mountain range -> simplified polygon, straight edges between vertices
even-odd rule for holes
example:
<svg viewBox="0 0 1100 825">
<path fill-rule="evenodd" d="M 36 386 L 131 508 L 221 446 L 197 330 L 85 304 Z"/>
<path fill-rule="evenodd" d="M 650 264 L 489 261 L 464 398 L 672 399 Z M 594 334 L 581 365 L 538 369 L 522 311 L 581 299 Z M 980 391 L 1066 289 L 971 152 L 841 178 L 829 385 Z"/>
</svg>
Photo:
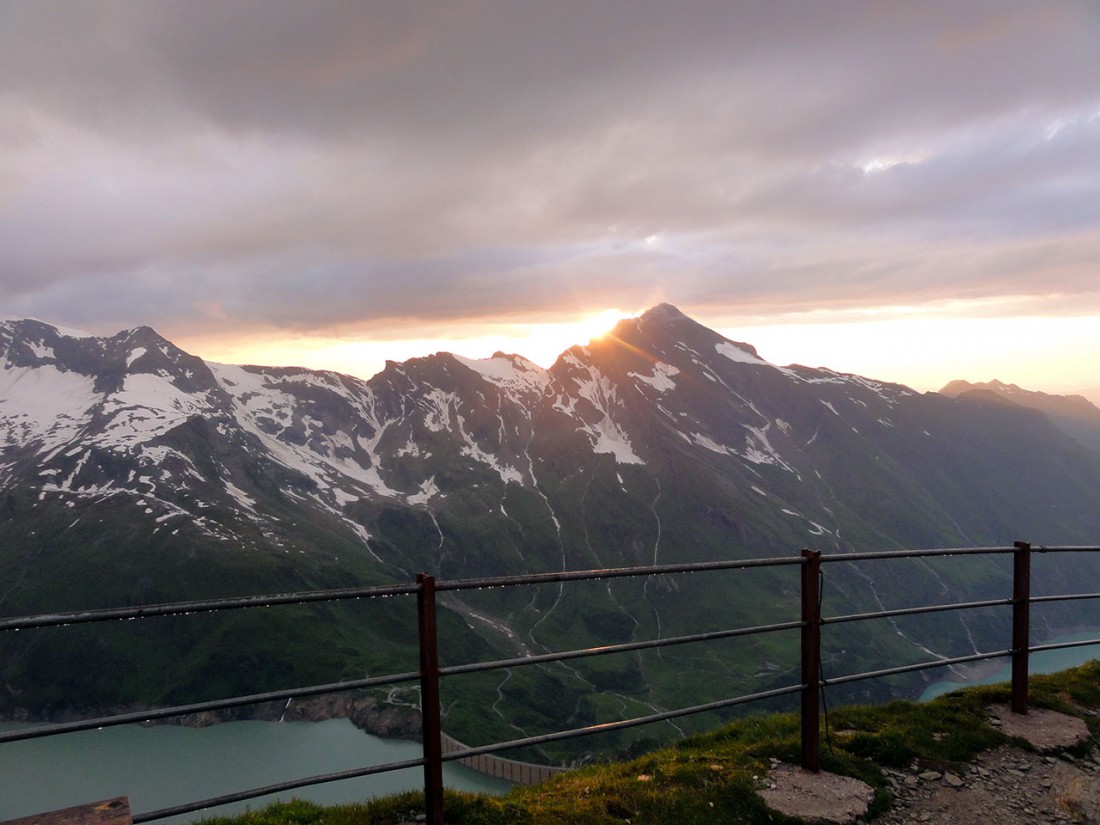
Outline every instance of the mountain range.
<svg viewBox="0 0 1100 825">
<path fill-rule="evenodd" d="M 953 383 L 937 394 L 821 368 L 777 366 L 664 304 L 618 324 L 611 334 L 568 350 L 547 370 L 515 354 L 475 360 L 446 353 L 394 363 L 368 381 L 322 370 L 208 364 L 145 327 L 97 338 L 30 320 L 0 322 L 0 615 L 408 581 L 421 571 L 445 578 L 793 555 L 806 546 L 831 554 L 916 547 L 1096 543 L 1100 533 L 1100 411 L 1082 398 L 1031 393 L 1009 385 Z M 0 715 L 38 718 L 199 699 L 415 668 L 413 605 L 391 600 L 42 630 L 0 638 Z M 443 601 L 444 664 L 783 621 L 797 617 L 797 577 L 782 569 L 449 594 Z M 473 744 L 692 703 L 794 682 L 796 637 L 780 633 L 445 681 L 446 729 Z M 829 565 L 823 590 L 827 614 L 1007 595 L 1008 560 L 970 557 L 947 560 Z M 841 626 L 826 632 L 826 666 L 838 674 L 1007 646 L 1007 615 L 991 610 Z M 1036 563 L 1034 592 L 1073 592 L 1082 576 L 1096 580 L 1100 564 L 1079 556 Z M 1041 633 L 1088 623 L 1075 610 L 1048 604 L 1034 611 Z M 852 698 L 911 694 L 922 676 L 859 683 Z M 396 705 L 416 703 L 413 689 L 388 690 L 382 699 Z M 622 731 L 607 747 L 628 748 L 638 735 Z"/>
<path fill-rule="evenodd" d="M 1040 411 L 1046 415 L 1054 425 L 1083 445 L 1095 451 L 1100 451 L 1100 410 L 1083 395 L 1057 395 L 1026 390 L 1016 385 L 995 380 L 990 382 L 975 383 L 957 380 L 949 383 L 939 391 L 943 395 L 975 402 L 999 400 L 1007 404 L 1022 406 Z"/>
</svg>

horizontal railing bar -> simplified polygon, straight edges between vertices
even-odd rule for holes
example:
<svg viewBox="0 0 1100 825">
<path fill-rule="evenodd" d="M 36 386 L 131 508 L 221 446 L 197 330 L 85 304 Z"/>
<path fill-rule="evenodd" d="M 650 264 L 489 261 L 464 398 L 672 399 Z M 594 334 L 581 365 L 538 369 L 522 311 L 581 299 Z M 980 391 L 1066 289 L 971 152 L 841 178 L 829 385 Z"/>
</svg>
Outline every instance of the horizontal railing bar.
<svg viewBox="0 0 1100 825">
<path fill-rule="evenodd" d="M 132 816 L 132 823 L 141 823 L 193 812 L 221 805 L 243 801 L 308 786 L 362 777 L 387 772 L 423 766 L 425 760 L 421 758 L 390 763 L 287 781 L 266 786 L 166 808 Z"/>
<path fill-rule="evenodd" d="M 1093 645 L 1100 645 L 1100 638 L 1096 639 L 1086 640 L 1030 646 L 1029 651 L 1033 653 L 1042 651 L 1055 650 Z"/>
<path fill-rule="evenodd" d="M 440 676 L 446 676 L 481 672 L 506 668 L 568 660 L 586 657 L 619 653 L 676 645 L 744 636 L 800 628 L 805 624 L 799 620 L 784 623 L 731 630 L 717 631 L 683 636 L 606 646 L 493 661 L 460 665 L 440 668 Z"/>
<path fill-rule="evenodd" d="M 965 663 L 1009 656 L 1014 652 L 1009 649 L 1001 651 L 958 657 L 911 665 L 821 680 L 822 686 L 829 686 L 843 684 L 873 678 L 879 678 L 887 676 Z"/>
<path fill-rule="evenodd" d="M 0 619 L 0 631 L 30 629 L 58 626 L 228 610 L 415 594 L 420 585 L 411 584 L 296 592 L 263 596 L 240 597 L 77 611 Z M 499 577 L 438 581 L 436 590 L 461 590 L 570 581 L 739 569 L 802 564 L 800 556 L 779 558 L 732 560 L 675 565 L 662 565 L 577 571 L 566 571 Z"/>
<path fill-rule="evenodd" d="M 871 560 L 885 560 L 901 558 L 945 557 L 960 555 L 978 555 L 1011 554 L 1017 551 L 1015 547 L 970 547 L 968 548 L 922 549 L 858 553 L 846 553 L 821 556 L 821 562 L 849 562 Z"/>
<path fill-rule="evenodd" d="M 114 726 L 138 723 L 215 710 L 220 710 L 271 701 L 278 701 L 350 690 L 382 686 L 399 682 L 419 679 L 418 671 L 300 688 L 296 688 L 165 708 L 145 710 L 105 717 L 55 724 L 0 733 L 0 743 L 12 742 Z"/>
<path fill-rule="evenodd" d="M 730 560 L 695 563 L 641 566 L 573 571 L 562 571 L 509 576 L 462 579 L 436 582 L 436 591 L 451 591 L 552 583 L 581 580 L 597 580 L 630 577 L 742 569 L 779 566 L 801 565 L 804 561 L 798 556 L 791 557 Z"/>
<path fill-rule="evenodd" d="M 0 619 L 0 631 L 24 629 L 204 612 L 414 594 L 420 586 L 413 584 L 298 592 L 263 596 L 239 597 L 46 614 Z M 775 558 L 732 560 L 675 565 L 661 565 L 577 571 L 564 571 L 513 576 L 437 581 L 437 591 L 460 590 L 585 580 L 753 568 L 803 564 L 801 556 Z M 1017 550 L 1011 547 L 971 547 L 924 550 L 909 550 L 823 555 L 821 561 L 825 563 L 900 558 L 943 557 L 958 555 L 1009 554 Z M 1082 546 L 1033 546 L 1032 552 L 1097 552 L 1100 547 Z"/>
<path fill-rule="evenodd" d="M 1065 552 L 1096 552 L 1100 551 L 1100 546 L 1051 546 L 1031 545 L 1031 552 L 1034 553 L 1040 552 L 1044 553 Z"/>
<path fill-rule="evenodd" d="M 443 755 L 443 761 L 450 761 L 522 747 L 538 745 L 597 733 L 606 732 L 644 725 L 732 706 L 795 693 L 802 691 L 806 685 L 794 685 L 743 696 L 621 721 L 606 723 L 483 746 L 474 747 L 448 753 Z"/>
<path fill-rule="evenodd" d="M 415 594 L 420 586 L 413 584 L 298 592 L 263 596 L 239 597 L 46 614 L 0 619 L 0 631 L 25 629 L 227 610 Z M 802 557 L 732 560 L 674 565 L 661 565 L 577 571 L 564 571 L 513 576 L 437 581 L 437 591 L 461 590 L 572 581 L 754 568 L 803 564 Z M 879 559 L 933 557 L 984 554 L 1005 554 L 1016 552 L 1014 547 L 977 547 L 822 555 L 821 562 L 847 562 Z M 1034 552 L 1097 552 L 1100 547 L 1074 546 L 1033 547 Z"/>
<path fill-rule="evenodd" d="M 262 596 L 234 597 L 197 601 L 142 605 L 124 608 L 109 608 L 0 619 L 0 631 L 29 629 L 109 621 L 115 621 L 216 611 L 286 605 L 415 594 L 420 585 L 412 584 L 297 592 Z"/>
<path fill-rule="evenodd" d="M 939 612 L 962 609 L 978 608 L 1010 605 L 1014 603 L 1012 599 L 978 601 L 939 605 L 924 607 L 895 609 L 864 613 L 843 615 L 821 619 L 821 624 L 837 624 L 846 622 Z"/>
<path fill-rule="evenodd" d="M 1100 592 L 1096 593 L 1069 594 L 1063 595 L 1037 596 L 1031 597 L 1030 602 L 1035 603 L 1080 600 L 1100 599 Z"/>
</svg>

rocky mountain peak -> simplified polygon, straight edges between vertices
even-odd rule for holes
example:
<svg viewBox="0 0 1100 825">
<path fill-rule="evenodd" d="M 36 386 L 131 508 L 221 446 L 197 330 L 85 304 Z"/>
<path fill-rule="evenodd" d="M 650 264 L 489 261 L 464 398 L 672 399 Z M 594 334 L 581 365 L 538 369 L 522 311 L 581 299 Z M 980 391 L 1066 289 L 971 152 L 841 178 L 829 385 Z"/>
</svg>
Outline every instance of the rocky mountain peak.
<svg viewBox="0 0 1100 825">
<path fill-rule="evenodd" d="M 972 382 L 965 380 L 958 379 L 950 382 L 939 390 L 940 394 L 952 397 L 956 397 L 964 393 L 977 390 L 989 391 L 1003 396 L 1013 394 L 1025 394 L 1030 393 L 1017 385 L 1003 382 L 998 379 L 994 379 L 988 382 Z"/>
<path fill-rule="evenodd" d="M 663 302 L 655 305 L 641 314 L 639 317 L 647 321 L 660 323 L 695 322 L 691 318 L 686 315 L 671 303 Z"/>
<path fill-rule="evenodd" d="M 64 370 L 67 358 L 73 351 L 86 346 L 86 342 L 98 340 L 82 333 L 65 331 L 35 319 L 14 319 L 0 322 L 0 342 L 6 367 L 36 367 L 51 365 Z"/>
<path fill-rule="evenodd" d="M 632 327 L 619 336 L 632 345 L 645 348 L 682 368 L 683 364 L 676 363 L 685 356 L 706 361 L 716 352 L 733 360 L 749 363 L 767 364 L 758 354 L 754 346 L 744 343 L 731 341 L 723 336 L 686 315 L 673 305 L 664 302 L 643 313 Z"/>
</svg>

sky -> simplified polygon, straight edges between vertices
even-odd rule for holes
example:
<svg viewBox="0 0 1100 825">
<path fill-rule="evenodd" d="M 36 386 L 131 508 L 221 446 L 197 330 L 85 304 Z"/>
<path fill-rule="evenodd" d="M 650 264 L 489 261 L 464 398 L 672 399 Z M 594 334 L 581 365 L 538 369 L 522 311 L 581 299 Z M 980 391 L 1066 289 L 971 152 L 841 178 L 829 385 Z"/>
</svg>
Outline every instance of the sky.
<svg viewBox="0 0 1100 825">
<path fill-rule="evenodd" d="M 368 377 L 391 361 L 446 350 L 475 357 L 516 351 L 548 367 L 558 353 L 657 303 L 667 302 L 778 364 L 818 365 L 933 391 L 952 379 L 1001 380 L 1053 392 L 1100 386 L 1100 5 L 1094 0 L 665 0 L 450 0 L 446 2 L 186 0 L 0 0 L 0 312 L 107 335 L 144 324 L 206 360 L 328 368 Z"/>
</svg>

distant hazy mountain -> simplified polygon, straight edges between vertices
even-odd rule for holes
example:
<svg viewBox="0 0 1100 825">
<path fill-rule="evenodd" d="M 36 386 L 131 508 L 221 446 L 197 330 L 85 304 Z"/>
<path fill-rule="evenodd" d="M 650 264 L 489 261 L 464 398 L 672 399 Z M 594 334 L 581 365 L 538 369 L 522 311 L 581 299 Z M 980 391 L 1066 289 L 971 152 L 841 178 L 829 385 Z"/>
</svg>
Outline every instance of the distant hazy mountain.
<svg viewBox="0 0 1100 825">
<path fill-rule="evenodd" d="M 1088 387 L 1079 389 L 1075 394 L 1083 396 L 1091 403 L 1095 406 L 1100 406 L 1100 387 Z"/>
<path fill-rule="evenodd" d="M 1094 543 L 1100 535 L 1100 457 L 1067 432 L 1072 418 L 970 387 L 957 398 L 826 370 L 767 364 L 750 345 L 728 340 L 662 304 L 586 346 L 572 347 L 547 371 L 514 354 L 474 361 L 445 353 L 392 364 L 368 382 L 326 371 L 205 364 L 144 327 L 105 337 L 83 336 L 31 320 L 0 322 L 0 615 L 120 604 L 410 580 L 419 570 L 450 577 L 796 554 L 804 545 L 833 552 L 1009 543 L 1018 538 L 1041 543 Z M 411 602 L 271 610 L 46 631 L 0 640 L 0 713 L 46 714 L 208 697 L 416 667 Z M 787 620 L 797 615 L 797 577 L 785 570 L 493 591 L 447 598 L 442 623 L 445 663 Z M 517 727 L 529 733 L 791 683 L 798 662 L 788 633 L 444 682 L 448 729 L 467 740 L 513 738 Z M 827 667 L 835 674 L 1005 646 L 1005 611 L 846 625 L 827 632 Z M 1006 560 L 829 566 L 824 591 L 830 613 L 957 598 L 1006 594 Z M 1037 587 L 1072 591 L 1087 559 L 1037 566 Z M 1052 608 L 1037 612 L 1043 630 L 1071 626 L 1080 617 Z M 912 689 L 903 681 L 860 684 L 860 697 Z M 411 703 L 416 695 L 393 691 L 388 700 Z"/>
<path fill-rule="evenodd" d="M 1082 395 L 1057 395 L 1025 390 L 1014 384 L 1006 384 L 996 380 L 984 383 L 972 383 L 960 380 L 949 382 L 940 392 L 945 395 L 972 403 L 987 403 L 995 399 L 1040 411 L 1048 416 L 1052 423 L 1086 447 L 1100 452 L 1100 409 Z"/>
</svg>

